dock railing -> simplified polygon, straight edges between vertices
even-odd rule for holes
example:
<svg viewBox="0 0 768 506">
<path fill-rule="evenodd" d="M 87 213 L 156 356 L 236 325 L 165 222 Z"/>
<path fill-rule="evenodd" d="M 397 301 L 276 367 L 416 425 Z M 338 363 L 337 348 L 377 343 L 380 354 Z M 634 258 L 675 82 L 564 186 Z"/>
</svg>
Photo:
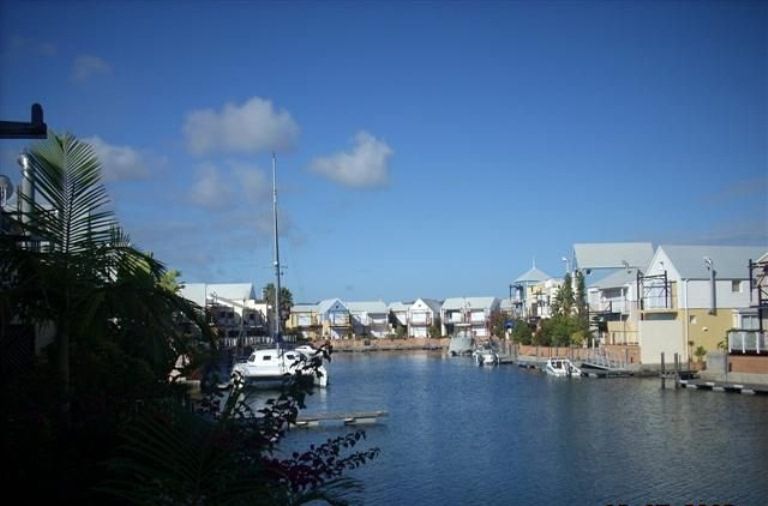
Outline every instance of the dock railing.
<svg viewBox="0 0 768 506">
<path fill-rule="evenodd" d="M 745 354 L 752 353 L 761 354 L 768 353 L 768 346 L 766 346 L 766 333 L 758 330 L 729 330 L 727 334 L 728 336 L 728 347 L 729 353 L 741 353 Z"/>
<path fill-rule="evenodd" d="M 606 369 L 627 369 L 627 363 L 625 357 L 618 353 L 613 353 L 602 347 L 598 348 L 593 348 L 588 351 L 586 360 L 582 361 L 584 365 L 590 365 Z"/>
</svg>

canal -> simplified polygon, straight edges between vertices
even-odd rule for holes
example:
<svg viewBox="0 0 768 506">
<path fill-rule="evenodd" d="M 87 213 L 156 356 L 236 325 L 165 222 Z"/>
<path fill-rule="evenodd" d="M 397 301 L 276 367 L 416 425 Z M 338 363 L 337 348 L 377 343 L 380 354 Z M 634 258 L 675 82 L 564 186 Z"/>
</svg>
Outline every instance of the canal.
<svg viewBox="0 0 768 506">
<path fill-rule="evenodd" d="M 335 354 L 331 366 L 331 387 L 310 397 L 305 413 L 387 409 L 389 416 L 380 423 L 366 428 L 367 438 L 361 447 L 378 446 L 382 452 L 376 460 L 350 474 L 364 482 L 363 502 L 370 505 L 411 504 L 421 505 L 468 504 L 583 505 L 712 504 L 768 505 L 768 397 L 683 390 L 661 390 L 659 381 L 650 379 L 557 379 L 510 365 L 493 368 L 479 368 L 469 359 L 449 359 L 436 352 Z M 342 425 L 327 425 L 319 428 L 295 430 L 289 438 L 289 446 L 299 447 L 350 431 Z"/>
</svg>

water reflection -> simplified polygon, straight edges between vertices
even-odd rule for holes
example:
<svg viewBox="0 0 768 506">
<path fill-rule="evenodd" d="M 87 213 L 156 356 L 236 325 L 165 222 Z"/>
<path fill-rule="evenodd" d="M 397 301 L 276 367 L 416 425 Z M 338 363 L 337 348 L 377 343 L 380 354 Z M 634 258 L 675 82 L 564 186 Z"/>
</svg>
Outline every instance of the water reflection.
<svg viewBox="0 0 768 506">
<path fill-rule="evenodd" d="M 366 504 L 603 504 L 698 503 L 713 504 L 764 505 L 768 490 L 763 457 L 768 454 L 768 435 L 765 430 L 768 410 L 768 398 L 683 390 L 660 390 L 658 381 L 633 379 L 597 380 L 556 379 L 512 366 L 485 368 L 475 366 L 471 359 L 444 359 L 439 353 L 334 354 L 332 386 L 308 398 L 308 411 L 388 410 L 390 415 L 380 424 L 367 428 L 369 445 L 382 448 L 381 457 L 355 474 L 366 482 Z M 303 445 L 347 432 L 349 428 L 338 426 L 292 432 L 290 444 Z"/>
</svg>

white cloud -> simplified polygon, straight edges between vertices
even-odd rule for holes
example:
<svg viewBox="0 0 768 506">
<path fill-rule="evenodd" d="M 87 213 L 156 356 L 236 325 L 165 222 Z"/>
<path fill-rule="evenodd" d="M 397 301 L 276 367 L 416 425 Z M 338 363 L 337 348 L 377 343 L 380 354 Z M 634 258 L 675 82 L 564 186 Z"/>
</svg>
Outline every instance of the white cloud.
<svg viewBox="0 0 768 506">
<path fill-rule="evenodd" d="M 387 185 L 389 170 L 388 162 L 394 151 L 384 142 L 377 139 L 365 131 L 361 131 L 356 134 L 354 141 L 355 145 L 351 150 L 339 152 L 327 157 L 315 158 L 310 165 L 310 169 L 337 182 L 350 187 L 375 187 Z"/>
<path fill-rule="evenodd" d="M 200 167 L 197 180 L 193 186 L 190 195 L 190 199 L 193 203 L 211 210 L 222 210 L 235 205 L 232 201 L 234 194 L 231 184 L 227 184 L 226 180 L 222 177 L 219 170 L 213 165 L 207 164 Z"/>
<path fill-rule="evenodd" d="M 196 155 L 211 152 L 237 152 L 254 153 L 262 151 L 284 151 L 292 149 L 295 145 L 299 134 L 299 127 L 287 111 L 274 109 L 271 101 L 257 97 L 253 97 L 241 105 L 227 103 L 221 111 L 210 109 L 196 110 L 188 114 L 183 128 L 189 150 Z"/>
<path fill-rule="evenodd" d="M 270 194 L 271 186 L 264 171 L 256 167 L 252 167 L 244 165 L 235 164 L 233 167 L 235 174 L 240 183 L 241 188 L 246 197 L 250 202 L 257 203 L 265 202 Z"/>
<path fill-rule="evenodd" d="M 159 165 L 161 161 L 128 146 L 110 145 L 98 136 L 83 139 L 83 141 L 91 145 L 102 166 L 102 175 L 105 181 L 118 181 L 146 179 L 150 174 L 150 166 Z"/>
<path fill-rule="evenodd" d="M 112 70 L 110 65 L 103 59 L 92 55 L 80 55 L 75 60 L 72 67 L 71 76 L 71 80 L 75 82 L 82 83 L 96 76 L 100 75 L 109 74 Z"/>
</svg>

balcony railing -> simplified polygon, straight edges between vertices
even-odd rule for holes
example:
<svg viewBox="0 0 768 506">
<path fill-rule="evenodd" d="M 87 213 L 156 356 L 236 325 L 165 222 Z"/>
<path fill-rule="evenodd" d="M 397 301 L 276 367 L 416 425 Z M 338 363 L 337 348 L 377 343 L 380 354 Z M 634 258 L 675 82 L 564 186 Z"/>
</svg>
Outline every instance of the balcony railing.
<svg viewBox="0 0 768 506">
<path fill-rule="evenodd" d="M 766 346 L 766 333 L 758 330 L 730 330 L 728 333 L 728 345 L 729 353 L 758 354 L 763 354 L 768 353 L 768 346 Z"/>
</svg>

